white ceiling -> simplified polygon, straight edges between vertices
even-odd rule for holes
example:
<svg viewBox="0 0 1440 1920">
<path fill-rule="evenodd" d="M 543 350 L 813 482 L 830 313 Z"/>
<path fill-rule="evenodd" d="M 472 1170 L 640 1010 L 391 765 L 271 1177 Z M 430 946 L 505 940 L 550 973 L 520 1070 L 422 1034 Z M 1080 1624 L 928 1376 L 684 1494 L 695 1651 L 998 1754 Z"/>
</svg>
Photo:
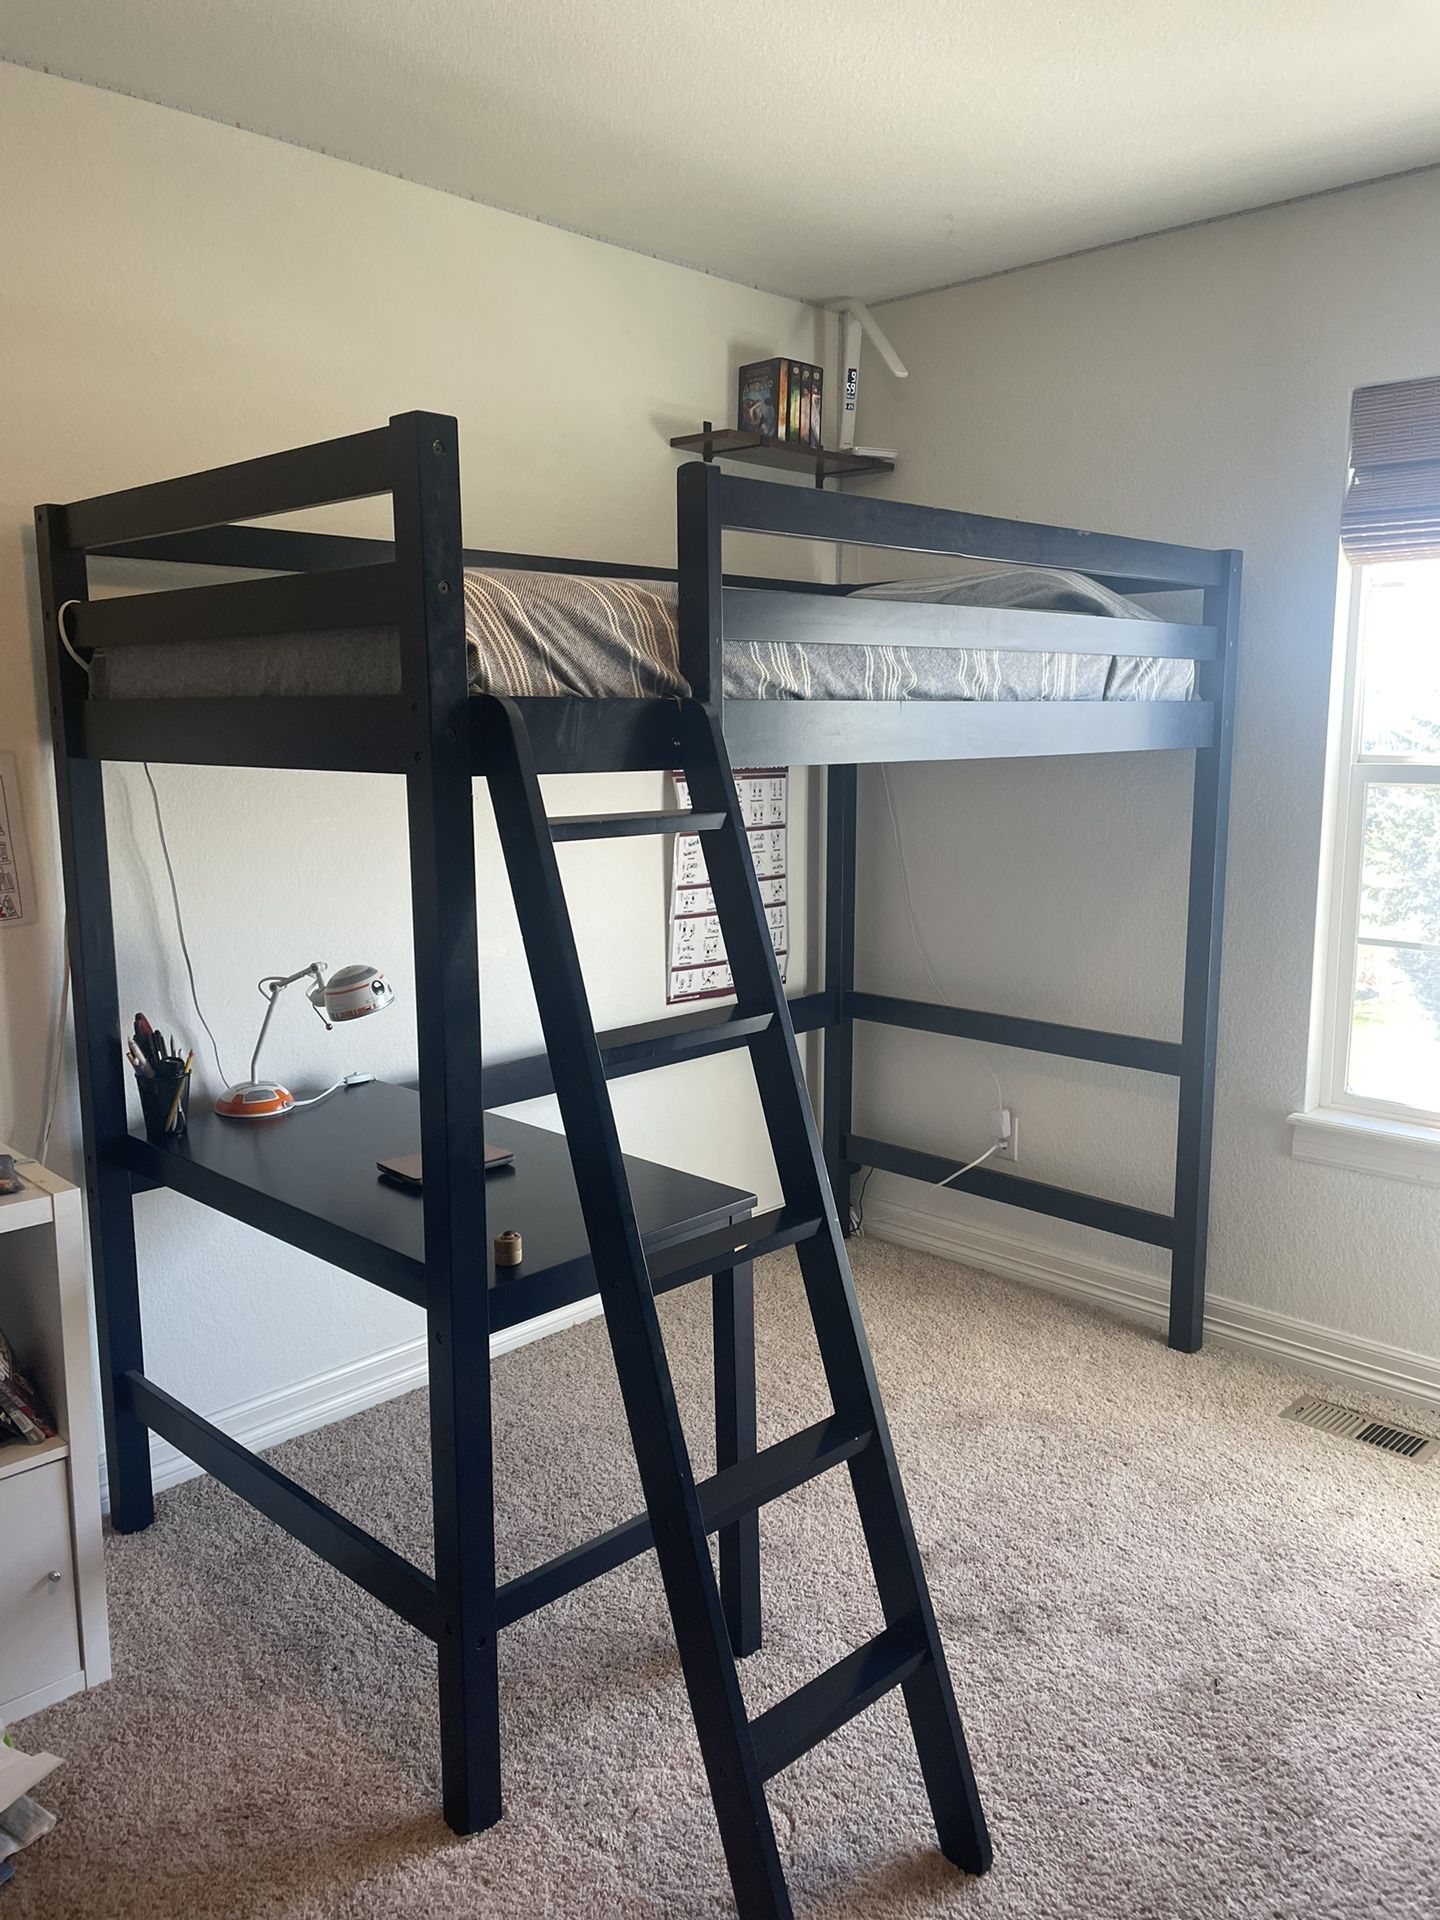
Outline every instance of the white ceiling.
<svg viewBox="0 0 1440 1920">
<path fill-rule="evenodd" d="M 852 0 L 611 0 L 146 0 L 0 0 L 0 55 L 218 119 L 733 278 L 812 299 L 846 291 L 870 298 L 895 295 L 1440 160 L 1440 3 L 1430 0 Z"/>
</svg>

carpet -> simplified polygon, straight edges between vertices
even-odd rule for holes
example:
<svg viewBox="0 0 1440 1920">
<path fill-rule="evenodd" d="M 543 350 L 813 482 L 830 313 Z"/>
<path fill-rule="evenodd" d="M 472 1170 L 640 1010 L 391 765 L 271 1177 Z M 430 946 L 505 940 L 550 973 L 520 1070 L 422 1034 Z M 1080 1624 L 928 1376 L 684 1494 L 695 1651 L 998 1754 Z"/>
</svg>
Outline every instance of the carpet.
<svg viewBox="0 0 1440 1920">
<path fill-rule="evenodd" d="M 898 1694 L 773 1781 L 770 1800 L 797 1910 L 818 1920 L 1358 1920 L 1436 1920 L 1440 1894 L 1440 1474 L 1279 1420 L 1297 1377 L 1226 1351 L 1180 1357 L 1138 1328 L 923 1254 L 864 1240 L 853 1248 L 862 1301 L 996 1847 L 991 1874 L 968 1881 L 938 1857 Z M 201 1479 L 162 1496 L 154 1528 L 107 1544 L 116 1679 L 25 1722 L 24 1741 L 66 1757 L 45 1792 L 61 1818 L 0 1897 L 4 1920 L 425 1920 L 471 1915 L 500 1920 L 717 1920 L 733 1908 L 653 1559 L 642 1559 L 508 1631 L 501 1644 L 507 1818 L 490 1833 L 460 1841 L 440 1821 L 432 1648 L 214 1483 Z M 599 1321 L 509 1354 L 494 1365 L 500 1559 L 507 1576 L 637 1509 L 636 1480 Z M 845 1474 L 833 1473 L 764 1512 L 766 1647 L 741 1668 L 752 1711 L 782 1695 L 880 1626 Z M 425 1397 L 413 1394 L 276 1449 L 278 1465 L 428 1566 Z M 829 1411 L 792 1256 L 758 1269 L 762 1442 Z M 696 1286 L 661 1303 L 696 1470 L 711 1467 L 708 1299 Z"/>
</svg>

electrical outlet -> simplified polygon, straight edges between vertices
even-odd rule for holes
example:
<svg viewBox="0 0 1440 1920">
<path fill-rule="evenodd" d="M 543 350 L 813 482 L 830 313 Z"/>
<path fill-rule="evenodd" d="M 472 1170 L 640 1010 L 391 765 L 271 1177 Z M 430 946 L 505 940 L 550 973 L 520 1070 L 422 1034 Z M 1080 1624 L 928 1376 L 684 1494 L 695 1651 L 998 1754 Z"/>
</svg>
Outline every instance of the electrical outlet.
<svg viewBox="0 0 1440 1920">
<path fill-rule="evenodd" d="M 993 1111 L 991 1116 L 992 1140 L 996 1148 L 987 1165 L 1018 1165 L 1018 1121 L 1012 1109 L 1005 1108 Z"/>
</svg>

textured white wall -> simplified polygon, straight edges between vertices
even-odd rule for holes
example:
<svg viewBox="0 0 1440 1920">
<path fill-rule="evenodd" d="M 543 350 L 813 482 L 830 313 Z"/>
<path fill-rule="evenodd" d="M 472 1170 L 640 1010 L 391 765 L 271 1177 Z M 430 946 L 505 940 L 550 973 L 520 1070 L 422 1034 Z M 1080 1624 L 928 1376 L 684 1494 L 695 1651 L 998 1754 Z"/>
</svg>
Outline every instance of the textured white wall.
<svg viewBox="0 0 1440 1920">
<path fill-rule="evenodd" d="M 1215 1156 L 1211 1287 L 1223 1295 L 1431 1355 L 1440 1354 L 1440 1192 L 1292 1161 L 1285 1116 L 1304 1100 L 1337 561 L 1350 391 L 1359 384 L 1440 372 L 1440 177 L 1430 174 L 1155 239 L 885 306 L 882 319 L 911 372 L 905 383 L 868 370 L 861 438 L 902 449 L 894 495 L 997 514 L 1246 550 Z M 1143 759 L 960 765 L 894 775 L 921 922 L 957 1003 L 1170 1037 L 1177 1036 L 1189 763 L 1159 755 Z M 990 1049 L 1021 1123 L 1022 1171 L 1149 1205 L 1169 1202 L 1174 1100 L 1166 1082 Z M 867 1036 L 857 1123 L 924 1147 L 980 1150 L 993 1091 L 972 1047 L 911 1036 Z M 862 898 L 870 901 L 861 982 L 924 995 L 924 979 L 897 926 L 898 893 L 883 803 L 874 780 L 866 789 Z M 1145 1265 L 1146 1250 L 877 1175 L 870 1192 Z"/>
<path fill-rule="evenodd" d="M 468 541 L 480 546 L 663 562 L 674 560 L 674 460 L 664 441 L 706 415 L 728 419 L 736 364 L 775 350 L 815 356 L 811 310 L 196 118 L 0 64 L 0 746 L 18 750 L 45 905 L 39 926 L 0 933 L 0 1136 L 34 1142 L 47 1033 L 59 984 L 59 886 L 30 530 L 32 508 L 358 429 L 415 406 L 459 415 Z M 267 1066 L 311 1090 L 355 1067 L 408 1078 L 415 1072 L 403 791 L 393 779 L 157 768 L 201 989 L 231 1074 L 242 1074 L 261 1010 L 254 980 L 319 959 L 383 963 L 400 987 L 396 1009 L 354 1032 L 327 1037 L 297 994 L 277 1012 Z M 139 1205 L 150 1371 L 203 1410 L 222 1407 L 395 1343 L 418 1330 L 412 1311 L 356 1281 L 166 1194 Z M 656 845 L 567 849 L 564 859 L 598 1022 L 604 1026 L 663 1014 L 663 853 Z M 627 1148 L 751 1186 L 771 1178 L 744 1062 L 735 1057 L 622 1084 L 616 1098 Z M 109 776 L 122 1002 L 195 1035 L 140 769 Z M 500 1058 L 531 1049 L 539 1032 L 484 794 L 477 799 L 486 1053 Z M 657 803 L 658 780 L 639 778 L 569 796 L 568 810 Z M 332 511 L 326 525 L 385 531 L 366 504 Z M 805 968 L 805 915 L 796 905 L 797 975 Z M 59 1160 L 75 1133 L 68 1105 L 61 1115 Z"/>
</svg>

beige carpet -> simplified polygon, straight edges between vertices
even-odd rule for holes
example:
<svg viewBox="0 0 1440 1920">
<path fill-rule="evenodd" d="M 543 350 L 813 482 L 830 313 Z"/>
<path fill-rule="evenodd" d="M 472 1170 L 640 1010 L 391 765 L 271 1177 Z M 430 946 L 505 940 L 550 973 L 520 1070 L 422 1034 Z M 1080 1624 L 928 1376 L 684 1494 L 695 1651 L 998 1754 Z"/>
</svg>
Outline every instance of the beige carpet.
<svg viewBox="0 0 1440 1920">
<path fill-rule="evenodd" d="M 1418 1467 L 1278 1421 L 1296 1379 L 1218 1350 L 1187 1360 L 1114 1320 L 919 1255 L 864 1241 L 854 1253 L 883 1383 L 996 1843 L 992 1874 L 968 1882 L 937 1859 L 899 1698 L 892 1698 L 773 1783 L 772 1803 L 798 1909 L 826 1920 L 1220 1920 L 1433 1920 L 1440 1911 L 1440 1467 Z M 503 1916 L 503 1920 L 718 1917 L 732 1909 L 653 1562 L 639 1561 L 505 1635 L 507 1819 L 492 1833 L 460 1842 L 439 1821 L 432 1655 L 427 1644 L 207 1480 L 165 1495 L 155 1528 L 108 1548 L 116 1680 L 27 1722 L 26 1737 L 67 1757 L 45 1792 L 61 1819 L 0 1896 L 0 1920 L 319 1920 L 319 1916 Z M 598 1322 L 504 1357 L 495 1367 L 503 1567 L 516 1571 L 634 1508 L 634 1477 Z M 752 1706 L 767 1703 L 878 1626 L 844 1474 L 835 1474 L 766 1511 L 767 1648 L 743 1670 Z M 278 1450 L 285 1468 L 418 1559 L 427 1558 L 424 1398 L 413 1395 Z M 769 1439 L 823 1411 L 794 1265 L 782 1256 L 761 1269 L 762 1420 Z M 703 1288 L 665 1301 L 667 1331 L 697 1461 L 707 1460 L 708 1316 Z"/>
</svg>

